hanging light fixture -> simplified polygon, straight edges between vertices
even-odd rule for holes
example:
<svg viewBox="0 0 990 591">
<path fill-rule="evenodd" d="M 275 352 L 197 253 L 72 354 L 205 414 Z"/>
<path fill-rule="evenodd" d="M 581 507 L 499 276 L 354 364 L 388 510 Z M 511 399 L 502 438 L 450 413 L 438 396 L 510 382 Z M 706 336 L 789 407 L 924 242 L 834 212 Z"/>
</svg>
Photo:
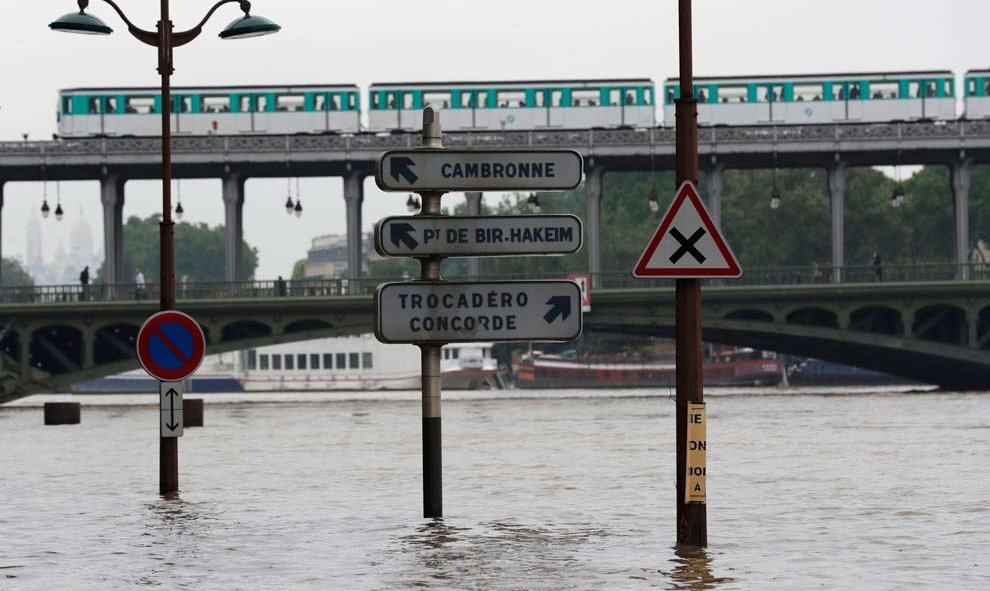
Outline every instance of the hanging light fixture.
<svg viewBox="0 0 990 591">
<path fill-rule="evenodd" d="M 534 213 L 540 213 L 541 209 L 541 205 L 538 197 L 536 193 L 532 192 L 529 196 L 527 200 L 527 204 L 531 207 Z"/>
<path fill-rule="evenodd" d="M 285 210 L 287 214 L 291 215 L 294 210 L 294 204 L 292 199 L 291 190 L 291 178 L 287 177 L 287 199 L 285 203 Z"/>
<path fill-rule="evenodd" d="M 658 196 L 657 189 L 655 186 L 651 189 L 648 200 L 649 207 L 651 212 L 655 213 L 659 211 L 660 206 Z"/>
<path fill-rule="evenodd" d="M 54 212 L 56 220 L 61 221 L 64 215 L 64 212 L 60 203 L 61 199 L 60 190 L 60 181 L 56 181 L 57 204 L 56 208 Z"/>
<path fill-rule="evenodd" d="M 42 165 L 43 189 L 43 202 L 41 208 L 42 217 L 46 219 L 49 217 L 51 210 L 47 201 L 47 175 L 46 166 L 44 161 Z"/>
<path fill-rule="evenodd" d="M 301 203 L 301 197 L 300 184 L 299 177 L 296 177 L 296 201 L 294 209 L 295 214 L 297 218 L 301 217 L 303 210 Z"/>
<path fill-rule="evenodd" d="M 176 180 L 177 190 L 177 205 L 175 209 L 175 214 L 178 220 L 182 220 L 184 216 L 184 209 L 182 205 L 181 180 Z"/>
</svg>

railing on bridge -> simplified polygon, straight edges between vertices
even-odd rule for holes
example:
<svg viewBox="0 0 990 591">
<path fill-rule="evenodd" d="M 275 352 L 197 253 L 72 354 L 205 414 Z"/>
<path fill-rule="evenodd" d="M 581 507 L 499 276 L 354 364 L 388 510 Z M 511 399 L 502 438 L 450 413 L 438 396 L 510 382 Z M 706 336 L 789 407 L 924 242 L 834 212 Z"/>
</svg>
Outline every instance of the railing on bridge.
<svg viewBox="0 0 990 591">
<path fill-rule="evenodd" d="M 845 266 L 840 269 L 823 266 L 801 266 L 746 269 L 742 278 L 729 280 L 711 280 L 715 284 L 737 286 L 787 286 L 809 284 L 833 285 L 836 272 L 840 270 L 843 284 L 922 282 L 937 282 L 965 280 L 990 280 L 990 264 L 982 263 L 963 264 L 943 263 L 907 265 L 880 265 Z M 178 300 L 229 299 L 268 299 L 280 297 L 333 297 L 371 294 L 380 283 L 387 281 L 405 281 L 409 278 L 389 278 L 243 281 L 237 282 L 183 283 L 176 286 Z M 142 287 L 132 284 L 109 285 L 105 284 L 80 285 L 79 284 L 7 287 L 0 288 L 0 304 L 50 304 L 88 302 L 158 302 L 160 293 L 158 284 L 147 284 Z M 598 289 L 621 289 L 651 287 L 673 287 L 673 280 L 665 279 L 645 280 L 635 279 L 628 273 L 610 272 L 598 274 L 593 280 Z M 486 276 L 478 280 L 537 279 L 552 278 L 547 274 Z M 447 279 L 466 279 L 452 276 Z"/>
</svg>

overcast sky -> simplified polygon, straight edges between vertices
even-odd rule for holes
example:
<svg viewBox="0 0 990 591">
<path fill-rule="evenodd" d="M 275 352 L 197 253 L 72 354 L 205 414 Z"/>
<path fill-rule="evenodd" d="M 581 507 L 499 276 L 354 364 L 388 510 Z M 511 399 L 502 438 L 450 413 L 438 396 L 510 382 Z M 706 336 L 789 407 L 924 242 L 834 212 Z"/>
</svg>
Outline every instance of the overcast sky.
<svg viewBox="0 0 990 591">
<path fill-rule="evenodd" d="M 373 81 L 557 79 L 595 77 L 648 77 L 658 81 L 677 75 L 676 0 L 505 0 L 484 3 L 467 0 L 341 2 L 324 0 L 254 0 L 254 12 L 277 21 L 284 29 L 278 36 L 222 42 L 215 35 L 239 13 L 235 5 L 222 8 L 198 41 L 176 50 L 176 85 L 355 83 L 364 88 Z M 695 2 L 695 70 L 697 75 L 732 75 L 926 69 L 950 69 L 957 73 L 990 66 L 990 46 L 985 28 L 990 19 L 990 1 L 981 0 L 699 0 Z M 4 83 L 0 89 L 0 139 L 47 138 L 56 130 L 55 110 L 58 88 L 80 86 L 157 86 L 155 50 L 132 39 L 111 9 L 100 0 L 93 0 L 91 10 L 116 30 L 109 38 L 51 33 L 46 24 L 75 7 L 75 0 L 35 0 L 7 8 L 8 25 L 0 39 Z M 305 213 L 301 220 L 285 216 L 286 183 L 275 180 L 248 181 L 245 214 L 245 239 L 262 250 L 258 278 L 289 274 L 294 260 L 304 257 L 312 236 L 345 231 L 344 206 L 340 179 L 303 179 L 301 189 Z M 47 257 L 60 238 L 67 241 L 69 222 L 82 211 L 102 247 L 101 209 L 97 182 L 62 184 L 63 204 L 69 217 L 59 224 L 52 218 L 42 224 Z M 41 205 L 41 184 L 11 183 L 6 188 L 2 238 L 4 256 L 23 256 L 26 219 Z M 219 181 L 190 181 L 182 183 L 187 220 L 221 224 L 223 215 Z M 381 216 L 403 212 L 405 195 L 379 193 L 370 179 L 366 186 L 364 226 L 369 230 Z M 125 215 L 145 216 L 159 210 L 160 194 L 153 182 L 128 183 Z M 177 29 L 194 25 L 213 0 L 172 0 L 172 10 Z M 118 0 L 139 26 L 154 27 L 158 3 L 147 0 Z M 461 197 L 450 196 L 444 205 L 454 205 Z M 48 192 L 54 202 L 54 184 Z"/>
</svg>

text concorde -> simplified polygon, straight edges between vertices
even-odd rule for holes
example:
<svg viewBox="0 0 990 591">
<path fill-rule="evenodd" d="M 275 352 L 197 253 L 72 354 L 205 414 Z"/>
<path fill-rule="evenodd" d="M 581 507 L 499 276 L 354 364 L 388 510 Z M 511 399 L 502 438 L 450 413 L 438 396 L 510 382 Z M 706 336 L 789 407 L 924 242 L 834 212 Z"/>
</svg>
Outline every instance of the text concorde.
<svg viewBox="0 0 990 591">
<path fill-rule="evenodd" d="M 522 151 L 464 150 L 398 150 L 385 153 L 378 162 L 376 169 L 376 182 L 381 189 L 388 191 L 402 191 L 515 190 L 564 190 L 576 188 L 583 179 L 583 159 L 577 152 L 570 150 L 526 150 Z"/>
<path fill-rule="evenodd" d="M 426 256 L 431 255 L 454 256 L 506 256 L 556 254 L 568 254 L 576 252 L 582 247 L 583 227 L 579 217 L 568 215 L 489 216 L 463 217 L 429 216 L 407 216 L 386 218 L 376 226 L 375 243 L 377 252 L 384 256 Z"/>
</svg>

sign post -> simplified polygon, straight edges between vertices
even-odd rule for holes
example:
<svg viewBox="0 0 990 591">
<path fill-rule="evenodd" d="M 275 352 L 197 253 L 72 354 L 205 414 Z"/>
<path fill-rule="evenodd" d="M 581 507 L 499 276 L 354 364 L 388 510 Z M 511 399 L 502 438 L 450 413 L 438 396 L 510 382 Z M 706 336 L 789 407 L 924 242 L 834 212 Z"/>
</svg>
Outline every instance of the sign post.
<svg viewBox="0 0 990 591">
<path fill-rule="evenodd" d="M 385 218 L 376 225 L 375 246 L 381 256 L 417 257 L 421 266 L 420 281 L 382 284 L 376 292 L 376 335 L 381 342 L 417 344 L 422 350 L 422 418 L 424 517 L 442 518 L 441 349 L 445 343 L 479 341 L 569 341 L 579 336 L 582 329 L 582 293 L 574 281 L 445 282 L 439 270 L 444 257 L 515 256 L 575 253 L 581 248 L 584 233 L 580 219 L 571 215 L 482 216 L 454 217 L 441 215 L 441 197 L 446 191 L 499 190 L 564 190 L 577 187 L 583 179 L 583 160 L 577 152 L 564 150 L 487 151 L 444 150 L 438 112 L 432 105 L 423 111 L 422 148 L 387 152 L 377 161 L 376 182 L 383 191 L 420 193 L 422 204 L 420 215 Z"/>
</svg>

